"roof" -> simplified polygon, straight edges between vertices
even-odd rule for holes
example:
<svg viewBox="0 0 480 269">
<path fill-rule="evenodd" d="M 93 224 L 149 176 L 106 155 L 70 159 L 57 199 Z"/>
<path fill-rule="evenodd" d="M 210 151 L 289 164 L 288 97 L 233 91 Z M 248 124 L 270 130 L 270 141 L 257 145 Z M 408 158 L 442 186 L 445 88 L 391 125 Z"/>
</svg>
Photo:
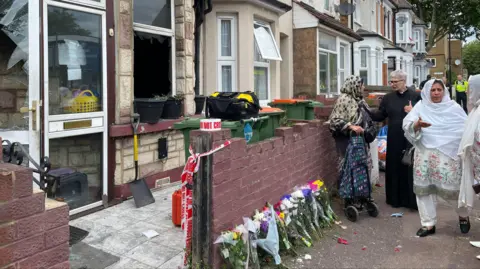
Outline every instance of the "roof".
<svg viewBox="0 0 480 269">
<path fill-rule="evenodd" d="M 387 43 L 385 47 L 384 46 L 384 50 L 399 50 L 405 52 L 406 52 L 406 50 L 402 48 L 397 46 L 390 43 Z"/>
<path fill-rule="evenodd" d="M 399 9 L 411 9 L 414 7 L 406 0 L 391 0 L 392 3 Z"/>
<path fill-rule="evenodd" d="M 363 39 L 361 36 L 354 31 L 343 24 L 339 21 L 332 17 L 317 10 L 313 7 L 299 0 L 294 0 L 294 2 L 303 8 L 320 21 L 318 22 L 333 29 L 339 32 L 349 36 L 359 41 L 362 41 Z"/>
<path fill-rule="evenodd" d="M 426 25 L 426 24 L 423 20 L 418 17 L 419 16 L 414 15 L 413 18 L 413 24 L 416 25 Z"/>
</svg>

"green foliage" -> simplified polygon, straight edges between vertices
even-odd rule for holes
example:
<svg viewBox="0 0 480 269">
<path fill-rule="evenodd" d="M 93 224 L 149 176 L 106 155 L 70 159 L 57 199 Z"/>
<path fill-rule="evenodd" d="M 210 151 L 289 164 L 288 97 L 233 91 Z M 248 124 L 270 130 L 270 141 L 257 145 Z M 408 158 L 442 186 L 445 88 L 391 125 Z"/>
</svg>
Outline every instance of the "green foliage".
<svg viewBox="0 0 480 269">
<path fill-rule="evenodd" d="M 452 34 L 452 37 L 463 40 L 475 33 L 475 32 L 480 26 L 480 0 L 410 0 L 409 2 L 413 5 L 414 11 L 417 16 L 425 22 L 430 24 L 430 33 L 428 37 L 428 44 L 426 50 L 429 51 L 435 43 L 450 33 Z"/>
<path fill-rule="evenodd" d="M 468 70 L 468 74 L 472 75 L 476 74 L 480 74 L 480 41 L 476 40 L 478 41 L 473 41 L 465 45 L 463 49 L 463 59 L 464 67 Z"/>
</svg>

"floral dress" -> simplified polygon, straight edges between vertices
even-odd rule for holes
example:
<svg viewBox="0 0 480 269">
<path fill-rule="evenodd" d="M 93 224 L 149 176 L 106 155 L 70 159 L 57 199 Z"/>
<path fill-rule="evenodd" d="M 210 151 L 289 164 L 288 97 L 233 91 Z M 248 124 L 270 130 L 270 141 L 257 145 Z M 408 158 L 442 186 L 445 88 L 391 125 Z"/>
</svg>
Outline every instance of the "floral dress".
<svg viewBox="0 0 480 269">
<path fill-rule="evenodd" d="M 480 182 L 480 124 L 475 132 L 473 145 L 471 148 L 471 152 L 473 168 L 473 174 L 476 181 Z"/>
<path fill-rule="evenodd" d="M 418 196 L 436 194 L 447 200 L 453 200 L 458 199 L 461 180 L 461 161 L 459 157 L 456 161 L 453 159 L 436 149 L 426 149 L 419 141 L 421 138 L 421 132 L 415 133 L 412 123 L 405 134 L 409 140 L 415 142 L 414 160 L 413 164 L 414 174 L 414 193 Z"/>
</svg>

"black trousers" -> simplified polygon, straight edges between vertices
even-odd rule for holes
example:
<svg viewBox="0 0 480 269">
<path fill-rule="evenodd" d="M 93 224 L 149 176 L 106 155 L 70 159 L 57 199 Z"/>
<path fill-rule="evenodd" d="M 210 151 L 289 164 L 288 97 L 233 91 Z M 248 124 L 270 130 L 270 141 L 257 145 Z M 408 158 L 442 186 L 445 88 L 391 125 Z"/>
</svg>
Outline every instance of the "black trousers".
<svg viewBox="0 0 480 269">
<path fill-rule="evenodd" d="M 467 102 L 467 97 L 466 92 L 458 92 L 457 90 L 456 95 L 456 100 L 458 104 L 462 106 L 466 114 L 467 113 L 468 115 Z"/>
</svg>

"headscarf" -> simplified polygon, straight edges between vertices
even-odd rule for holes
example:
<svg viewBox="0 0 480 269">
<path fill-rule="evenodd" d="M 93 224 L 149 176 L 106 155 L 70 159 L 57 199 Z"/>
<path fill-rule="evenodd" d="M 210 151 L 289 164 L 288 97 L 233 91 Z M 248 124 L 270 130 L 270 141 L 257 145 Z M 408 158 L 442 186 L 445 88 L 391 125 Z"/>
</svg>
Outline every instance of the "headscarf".
<svg viewBox="0 0 480 269">
<path fill-rule="evenodd" d="M 468 94 L 469 96 L 469 104 L 473 107 L 466 121 L 465 128 L 458 153 L 462 160 L 462 176 L 460 193 L 459 198 L 459 207 L 464 206 L 472 207 L 475 195 L 472 186 L 474 183 L 473 167 L 472 163 L 471 148 L 473 145 L 475 132 L 478 128 L 480 124 L 480 109 L 478 109 L 480 105 L 480 75 L 474 75 L 469 78 L 468 84 L 469 90 Z"/>
<path fill-rule="evenodd" d="M 429 80 L 425 85 L 421 93 L 422 100 L 418 102 L 412 110 L 404 119 L 403 124 L 404 131 L 421 117 L 423 121 L 430 123 L 430 127 L 422 129 L 422 135 L 419 142 L 425 147 L 429 149 L 437 149 L 444 154 L 455 160 L 458 159 L 458 150 L 463 133 L 466 118 L 466 114 L 460 106 L 454 101 L 450 99 L 448 92 L 444 89 L 444 95 L 441 103 L 433 103 L 430 95 L 431 89 L 434 83 L 441 83 L 445 87 L 441 81 Z"/>
<path fill-rule="evenodd" d="M 336 130 L 344 128 L 344 124 L 349 123 L 356 124 L 361 121 L 362 115 L 358 113 L 359 107 L 359 102 L 363 99 L 362 84 L 362 79 L 358 76 L 350 76 L 347 77 L 341 90 L 341 94 L 337 100 L 335 104 L 332 112 L 329 118 L 329 121 L 332 129 Z"/>
</svg>

